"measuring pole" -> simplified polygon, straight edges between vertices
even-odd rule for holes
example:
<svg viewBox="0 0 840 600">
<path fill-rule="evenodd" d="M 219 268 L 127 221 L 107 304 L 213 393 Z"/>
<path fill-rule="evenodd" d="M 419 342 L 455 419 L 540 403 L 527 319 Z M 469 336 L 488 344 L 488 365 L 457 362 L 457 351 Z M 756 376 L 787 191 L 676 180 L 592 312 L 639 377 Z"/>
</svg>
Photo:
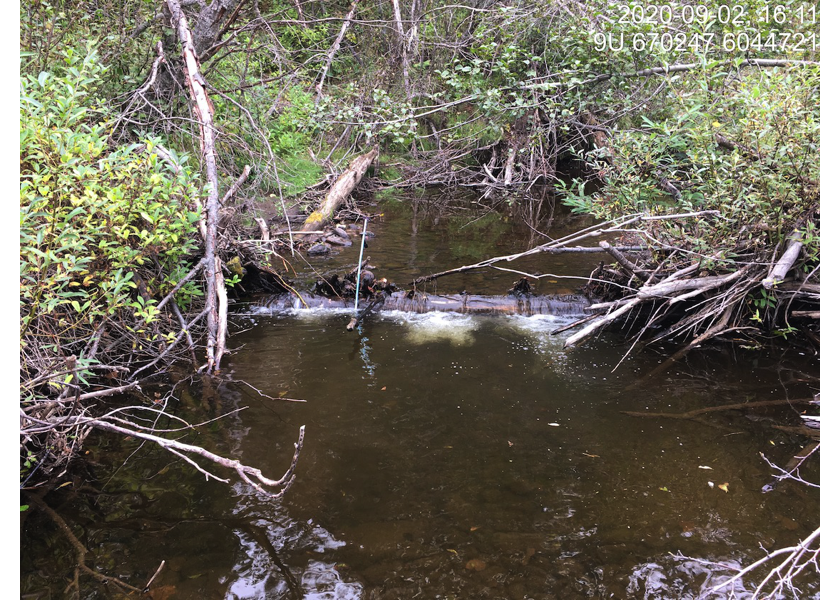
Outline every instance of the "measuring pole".
<svg viewBox="0 0 840 600">
<path fill-rule="evenodd" d="M 358 312 L 358 305 L 360 285 L 361 273 L 361 268 L 364 250 L 364 245 L 368 221 L 367 217 L 364 223 L 363 232 L 361 240 L 361 245 L 359 259 L 357 269 L 357 282 L 356 287 L 354 308 L 354 312 Z"/>
</svg>

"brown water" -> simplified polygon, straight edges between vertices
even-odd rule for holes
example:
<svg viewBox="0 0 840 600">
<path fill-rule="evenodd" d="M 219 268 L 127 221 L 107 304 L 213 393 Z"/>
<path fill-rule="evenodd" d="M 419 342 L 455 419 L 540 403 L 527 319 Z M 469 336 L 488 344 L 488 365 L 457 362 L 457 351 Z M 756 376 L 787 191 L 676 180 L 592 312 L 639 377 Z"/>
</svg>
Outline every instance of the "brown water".
<svg viewBox="0 0 840 600">
<path fill-rule="evenodd" d="M 226 371 L 229 380 L 214 390 L 195 385 L 173 406 L 179 416 L 195 421 L 249 407 L 187 439 L 279 476 L 286 470 L 299 425 L 306 425 L 306 438 L 294 485 L 283 502 L 265 500 L 244 487 L 213 482 L 153 448 L 143 447 L 119 470 L 135 443 L 102 437 L 92 442 L 87 487 L 100 493 L 55 494 L 52 500 L 91 552 L 88 565 L 142 587 L 163 559 L 168 562 L 153 586 L 154 598 L 669 598 L 693 598 L 726 575 L 678 555 L 740 566 L 805 537 L 819 524 L 819 491 L 787 483 L 768 495 L 760 492 L 773 475 L 759 453 L 783 465 L 806 441 L 771 426 L 796 424 L 798 412 L 791 407 L 710 414 L 704 424 L 693 421 L 629 417 L 621 411 L 677 412 L 756 399 L 801 398 L 817 387 L 818 359 L 790 349 L 780 352 L 710 347 L 664 375 L 627 390 L 665 357 L 655 349 L 632 355 L 616 368 L 628 346 L 619 335 L 606 335 L 571 352 L 547 333 L 573 317 L 482 317 L 452 314 L 382 314 L 365 323 L 360 331 L 345 332 L 348 312 L 292 311 L 275 314 L 241 305 Z M 523 232 L 492 216 L 491 228 L 460 230 L 461 225 L 419 207 L 416 212 L 387 212 L 384 222 L 375 224 L 370 256 L 381 275 L 402 282 L 425 273 L 521 249 Z M 34 597 L 59 597 L 72 573 L 72 551 L 49 522 L 35 514 L 28 517 L 22 535 L 22 591 Z M 499 271 L 440 279 L 437 290 L 503 293 L 518 276 Z M 513 268 L 585 276 L 600 257 L 543 257 Z M 340 256 L 310 262 L 319 272 L 356 262 L 358 245 Z M 307 400 L 296 403 L 265 399 L 235 380 L 244 380 L 268 394 Z M 575 285 L 546 277 L 538 291 L 553 294 Z M 88 579 L 83 591 L 86 598 L 115 597 Z M 806 597 L 818 596 L 818 579 L 807 574 L 800 583 Z M 481 249 L 473 257 L 468 240 L 461 251 L 455 241 L 467 232 Z M 802 472 L 807 479 L 818 481 L 818 460 Z M 734 597 L 749 597 L 739 586 Z"/>
</svg>

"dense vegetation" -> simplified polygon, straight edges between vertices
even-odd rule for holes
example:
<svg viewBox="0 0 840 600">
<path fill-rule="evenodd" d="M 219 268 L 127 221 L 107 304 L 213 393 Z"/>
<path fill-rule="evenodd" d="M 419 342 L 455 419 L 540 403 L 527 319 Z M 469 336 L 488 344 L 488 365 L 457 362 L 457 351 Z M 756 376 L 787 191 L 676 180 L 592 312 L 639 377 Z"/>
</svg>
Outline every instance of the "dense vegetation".
<svg viewBox="0 0 840 600">
<path fill-rule="evenodd" d="M 280 217 L 307 211 L 353 157 L 378 145 L 381 158 L 371 181 L 382 187 L 461 186 L 479 191 L 489 203 L 528 204 L 533 190 L 551 188 L 574 211 L 591 213 L 646 248 L 622 268 L 599 271 L 608 310 L 617 313 L 648 304 L 650 321 L 669 324 L 663 335 L 714 336 L 735 328 L 756 337 L 813 330 L 819 304 L 819 6 L 789 1 L 709 2 L 701 8 L 681 0 L 650 11 L 639 3 L 487 2 L 385 1 L 219 0 L 209 4 L 182 0 L 211 107 L 221 188 L 236 192 L 224 207 L 225 226 L 218 249 L 229 286 L 244 278 L 243 263 L 262 276 L 270 272 L 269 254 L 290 250 L 278 234 L 272 247 L 249 248 L 237 238 L 256 238 L 254 199 L 271 198 Z M 194 276 L 202 261 L 203 202 L 212 195 L 194 97 L 185 82 L 181 39 L 171 17 L 172 2 L 144 0 L 72 2 L 57 0 L 21 4 L 20 161 L 20 263 L 21 391 L 21 479 L 28 485 L 57 482 L 91 428 L 75 418 L 89 410 L 85 402 L 115 389 L 130 391 L 172 360 L 186 359 L 198 366 L 194 348 L 205 324 L 207 288 Z M 766 277 L 787 247 L 803 246 L 779 280 Z M 693 287 L 661 287 L 682 274 L 698 277 Z M 155 404 L 141 395 L 126 420 Z M 233 184 L 247 166 L 251 172 L 242 186 Z M 614 321 L 608 312 L 590 331 Z"/>
</svg>

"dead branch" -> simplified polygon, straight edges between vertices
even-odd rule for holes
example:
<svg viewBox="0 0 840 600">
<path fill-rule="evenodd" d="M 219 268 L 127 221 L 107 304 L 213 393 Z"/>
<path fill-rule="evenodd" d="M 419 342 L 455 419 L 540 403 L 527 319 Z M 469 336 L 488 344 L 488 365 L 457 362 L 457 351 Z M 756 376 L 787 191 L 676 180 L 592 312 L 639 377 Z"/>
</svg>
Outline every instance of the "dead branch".
<svg viewBox="0 0 840 600">
<path fill-rule="evenodd" d="M 614 311 L 611 312 L 592 323 L 579 332 L 574 335 L 569 337 L 565 342 L 564 347 L 568 347 L 572 346 L 583 339 L 595 333 L 619 317 L 625 314 L 642 301 L 637 297 L 627 302 Z"/>
<path fill-rule="evenodd" d="M 819 527 L 796 546 L 779 549 L 752 563 L 741 570 L 730 578 L 705 592 L 700 597 L 701 599 L 709 597 L 740 580 L 748 573 L 768 562 L 781 556 L 788 555 L 784 561 L 772 569 L 757 587 L 752 598 L 757 598 L 764 587 L 773 577 L 777 577 L 777 584 L 771 593 L 761 596 L 767 598 L 774 598 L 786 587 L 792 589 L 792 578 L 809 564 L 813 563 L 816 570 L 819 571 L 817 560 L 821 549 L 810 550 L 810 545 L 821 536 Z M 805 563 L 801 562 L 807 557 Z"/>
<path fill-rule="evenodd" d="M 784 280 L 788 272 L 792 267 L 798 257 L 802 247 L 801 236 L 801 232 L 795 231 L 788 237 L 788 247 L 780 259 L 771 269 L 767 277 L 761 281 L 763 287 L 768 290 Z"/>
<path fill-rule="evenodd" d="M 521 253 L 491 258 L 480 262 L 417 278 L 410 283 L 412 286 L 434 280 L 447 275 L 474 270 L 486 267 L 502 261 L 511 262 L 520 258 L 534 254 L 547 251 L 576 242 L 582 239 L 608 234 L 622 232 L 624 228 L 640 220 L 642 216 L 633 214 L 589 227 L 563 238 L 556 239 Z"/>
<path fill-rule="evenodd" d="M 148 593 L 152 584 L 157 577 L 163 569 L 166 561 L 162 559 L 161 563 L 156 571 L 150 579 L 144 588 L 142 593 Z"/>
<path fill-rule="evenodd" d="M 594 247 L 586 247 L 576 246 L 572 247 L 546 248 L 545 252 L 553 254 L 574 253 L 599 253 L 607 251 L 600 246 Z M 621 252 L 642 252 L 648 250 L 648 247 L 644 246 L 610 246 L 614 249 Z"/>
<path fill-rule="evenodd" d="M 640 282 L 643 282 L 645 278 L 649 276 L 648 272 L 639 269 L 616 248 L 610 245 L 608 241 L 602 240 L 599 244 L 600 247 L 614 258 L 630 277 L 632 282 L 632 278 L 638 278 Z"/>
<path fill-rule="evenodd" d="M 670 281 L 664 281 L 652 286 L 646 286 L 639 289 L 636 297 L 643 299 L 662 298 L 671 296 L 672 294 L 691 290 L 699 290 L 707 291 L 723 285 L 737 279 L 744 274 L 746 269 L 742 269 L 727 275 L 711 276 L 684 280 Z"/>
<path fill-rule="evenodd" d="M 81 415 L 75 415 L 68 419 L 57 420 L 57 418 L 39 419 L 28 417 L 28 421 L 37 425 L 39 431 L 46 427 L 64 426 L 65 427 L 94 428 L 155 443 L 188 463 L 205 475 L 207 479 L 212 478 L 228 484 L 230 479 L 224 479 L 206 470 L 187 455 L 196 455 L 228 469 L 235 471 L 242 481 L 257 491 L 272 498 L 280 498 L 287 492 L 295 478 L 294 473 L 302 447 L 305 433 L 305 426 L 301 426 L 298 440 L 290 466 L 281 478 L 274 480 L 265 477 L 260 470 L 243 464 L 239 461 L 226 458 L 213 453 L 201 447 L 184 443 L 114 423 L 115 417 L 92 418 Z M 263 486 L 270 488 L 281 488 L 275 493 L 267 492 Z M 28 429 L 21 427 L 21 433 L 26 434 Z M 124 420 L 117 420 L 122 423 L 131 424 Z"/>
<path fill-rule="evenodd" d="M 241 187 L 244 183 L 250 174 L 251 170 L 251 165 L 246 165 L 243 170 L 242 174 L 240 176 L 228 190 L 223 197 L 220 202 L 221 206 L 225 205 Z"/>
<path fill-rule="evenodd" d="M 799 452 L 795 453 L 784 467 L 780 467 L 771 462 L 763 453 L 759 453 L 762 459 L 773 469 L 782 473 L 779 475 L 772 475 L 775 481 L 762 487 L 762 493 L 767 493 L 774 490 L 780 483 L 788 479 L 796 481 L 810 487 L 820 487 L 820 486 L 804 480 L 799 474 L 799 469 L 820 447 L 820 442 L 816 441 L 812 441 L 804 448 Z"/>
<path fill-rule="evenodd" d="M 174 287 L 158 304 L 155 311 L 161 311 L 163 308 L 185 284 L 195 276 L 205 262 L 205 258 L 202 258 Z"/>
<path fill-rule="evenodd" d="M 567 325 L 554 330 L 550 332 L 550 335 L 556 335 L 563 332 L 583 324 L 592 320 L 600 316 L 599 314 L 594 314 L 576 321 Z"/>
</svg>

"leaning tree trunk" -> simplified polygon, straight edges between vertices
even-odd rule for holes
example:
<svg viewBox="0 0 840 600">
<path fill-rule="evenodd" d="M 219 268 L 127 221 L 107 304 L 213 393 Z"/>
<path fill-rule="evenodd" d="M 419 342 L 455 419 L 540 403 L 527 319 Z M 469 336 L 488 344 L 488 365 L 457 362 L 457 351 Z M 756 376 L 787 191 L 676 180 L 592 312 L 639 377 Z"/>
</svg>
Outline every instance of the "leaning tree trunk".
<svg viewBox="0 0 840 600">
<path fill-rule="evenodd" d="M 196 119 L 200 125 L 201 148 L 206 168 L 208 191 L 205 208 L 206 214 L 205 253 L 204 263 L 205 269 L 207 325 L 207 370 L 218 370 L 225 347 L 226 319 L 227 297 L 217 251 L 217 234 L 219 218 L 219 201 L 218 180 L 214 139 L 213 117 L 214 109 L 206 90 L 204 78 L 201 74 L 197 50 L 194 44 L 191 31 L 178 0 L 165 0 L 171 14 L 172 25 L 177 32 L 182 45 L 186 85 L 190 92 Z M 220 319 L 220 306 L 226 318 Z"/>
</svg>

